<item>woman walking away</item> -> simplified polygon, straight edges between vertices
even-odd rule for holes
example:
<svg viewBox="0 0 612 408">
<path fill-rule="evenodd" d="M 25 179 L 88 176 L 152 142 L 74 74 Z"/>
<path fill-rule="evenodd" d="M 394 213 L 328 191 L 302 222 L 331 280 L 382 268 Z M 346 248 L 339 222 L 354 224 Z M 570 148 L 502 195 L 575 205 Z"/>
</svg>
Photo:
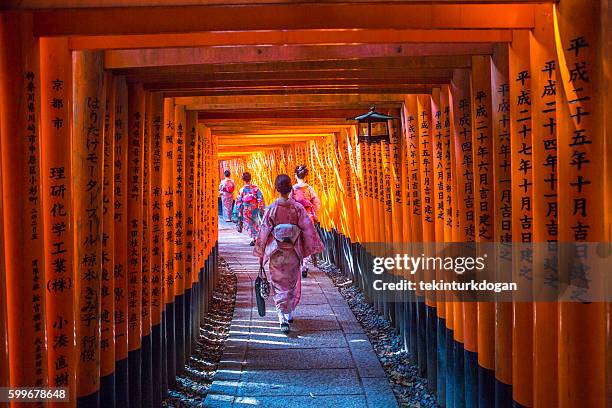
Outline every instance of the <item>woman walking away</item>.
<svg viewBox="0 0 612 408">
<path fill-rule="evenodd" d="M 293 313 L 300 299 L 301 287 L 300 270 L 303 258 L 323 250 L 323 244 L 305 208 L 289 196 L 292 190 L 291 179 L 285 174 L 280 174 L 275 181 L 275 187 L 280 197 L 269 206 L 264 215 L 264 219 L 254 249 L 254 255 L 260 258 L 260 262 L 269 264 L 270 279 L 281 330 L 285 334 L 289 333 L 289 323 L 293 323 Z"/>
<path fill-rule="evenodd" d="M 296 167 L 295 171 L 297 182 L 293 187 L 291 194 L 291 198 L 304 206 L 311 221 L 315 224 L 319 221 L 317 216 L 318 212 L 321 207 L 321 202 L 312 187 L 305 182 L 305 179 L 308 174 L 308 171 L 305 165 L 300 165 Z M 308 270 L 307 261 L 309 257 L 305 257 L 302 263 L 301 270 L 303 278 L 306 278 Z"/>
<path fill-rule="evenodd" d="M 258 217 L 258 212 L 264 209 L 263 195 L 257 186 L 251 183 L 251 174 L 248 172 L 244 172 L 241 179 L 246 183 L 239 191 L 236 202 L 236 208 L 239 220 L 240 220 L 244 223 L 251 238 L 250 245 L 254 247 L 259 228 Z"/>
<path fill-rule="evenodd" d="M 231 174 L 229 170 L 224 170 L 224 178 L 221 182 L 219 186 L 219 191 L 221 196 L 222 204 L 222 213 L 224 221 L 231 222 L 232 220 L 232 212 L 234 197 L 235 185 L 234 181 L 230 178 L 230 174 Z"/>
</svg>

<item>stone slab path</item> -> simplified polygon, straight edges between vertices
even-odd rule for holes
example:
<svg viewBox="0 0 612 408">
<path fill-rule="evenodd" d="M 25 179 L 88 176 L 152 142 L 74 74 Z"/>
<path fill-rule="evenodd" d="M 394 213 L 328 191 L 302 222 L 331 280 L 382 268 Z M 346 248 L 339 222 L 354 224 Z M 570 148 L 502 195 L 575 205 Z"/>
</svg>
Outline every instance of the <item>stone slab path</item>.
<svg viewBox="0 0 612 408">
<path fill-rule="evenodd" d="M 272 299 L 268 299 L 266 317 L 258 316 L 253 289 L 253 283 L 258 271 L 258 259 L 252 256 L 248 237 L 237 233 L 232 224 L 220 221 L 219 243 L 220 253 L 237 275 L 237 289 L 235 309 L 225 350 L 205 402 L 206 407 L 317 407 L 393 408 L 397 406 L 391 387 L 366 335 L 347 304 L 329 278 L 319 270 L 311 270 L 307 278 L 302 280 L 302 295 L 289 336 L 281 334 Z"/>
</svg>

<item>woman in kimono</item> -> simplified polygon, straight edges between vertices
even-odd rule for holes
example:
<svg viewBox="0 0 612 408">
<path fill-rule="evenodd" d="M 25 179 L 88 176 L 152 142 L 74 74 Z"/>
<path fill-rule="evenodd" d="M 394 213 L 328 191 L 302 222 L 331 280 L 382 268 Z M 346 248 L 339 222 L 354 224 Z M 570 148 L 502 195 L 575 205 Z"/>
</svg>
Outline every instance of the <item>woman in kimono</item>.
<svg viewBox="0 0 612 408">
<path fill-rule="evenodd" d="M 323 244 L 305 208 L 290 197 L 292 190 L 291 179 L 285 174 L 280 174 L 275 181 L 275 187 L 280 197 L 269 206 L 264 215 L 263 222 L 254 249 L 254 255 L 260 258 L 260 262 L 269 264 L 269 274 L 271 281 L 271 286 L 278 315 L 281 331 L 286 334 L 290 331 L 289 323 L 293 323 L 293 314 L 300 299 L 301 287 L 300 270 L 303 258 L 323 250 Z"/>
<path fill-rule="evenodd" d="M 219 186 L 219 190 L 221 198 L 222 204 L 222 210 L 223 220 L 228 222 L 232 222 L 232 212 L 234 200 L 235 183 L 230 177 L 230 171 L 225 169 L 224 174 L 224 178 L 221 182 Z"/>
<path fill-rule="evenodd" d="M 239 191 L 236 201 L 236 210 L 238 215 L 239 221 L 242 220 L 243 224 L 246 228 L 248 233 L 251 238 L 250 246 L 254 246 L 257 236 L 259 228 L 258 216 L 260 211 L 262 211 L 264 207 L 263 195 L 257 186 L 251 182 L 251 174 L 248 172 L 244 172 L 241 179 L 246 183 Z"/>
<path fill-rule="evenodd" d="M 315 226 L 318 221 L 317 213 L 321 207 L 321 202 L 312 187 L 305 182 L 305 179 L 308 174 L 308 171 L 305 165 L 298 165 L 295 171 L 297 182 L 293 187 L 290 197 L 304 206 L 310 219 Z M 306 278 L 308 270 L 307 261 L 310 257 L 305 257 L 302 263 L 301 270 L 303 278 Z"/>
</svg>

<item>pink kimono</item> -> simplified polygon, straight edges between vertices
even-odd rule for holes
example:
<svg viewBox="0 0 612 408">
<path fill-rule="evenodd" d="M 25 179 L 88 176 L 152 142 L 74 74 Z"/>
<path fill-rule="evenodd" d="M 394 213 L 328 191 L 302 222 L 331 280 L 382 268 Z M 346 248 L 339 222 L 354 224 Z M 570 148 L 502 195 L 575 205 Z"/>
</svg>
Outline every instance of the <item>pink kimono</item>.
<svg viewBox="0 0 612 408">
<path fill-rule="evenodd" d="M 269 206 L 264 215 L 264 219 L 257 238 L 254 250 L 254 255 L 264 259 L 264 263 L 269 262 L 269 274 L 276 307 L 282 313 L 290 313 L 295 309 L 300 299 L 301 288 L 300 269 L 303 258 L 323 250 L 323 244 L 317 232 L 304 207 L 292 199 L 279 198 Z"/>
<path fill-rule="evenodd" d="M 318 219 L 317 214 L 321 207 L 321 202 L 314 190 L 310 185 L 305 183 L 303 184 L 295 184 L 291 193 L 290 197 L 298 202 L 304 206 L 310 219 L 315 223 L 319 220 Z"/>
<path fill-rule="evenodd" d="M 301 184 L 294 184 L 290 197 L 303 205 L 311 221 L 316 224 L 318 221 L 318 212 L 321 207 L 321 202 L 314 190 L 311 186 L 305 183 Z M 307 261 L 310 257 L 308 256 L 303 258 L 301 269 L 307 272 L 308 268 Z"/>
<path fill-rule="evenodd" d="M 221 181 L 219 186 L 219 190 L 221 197 L 223 213 L 223 220 L 231 222 L 234 197 L 235 183 L 231 178 L 226 178 Z"/>
</svg>

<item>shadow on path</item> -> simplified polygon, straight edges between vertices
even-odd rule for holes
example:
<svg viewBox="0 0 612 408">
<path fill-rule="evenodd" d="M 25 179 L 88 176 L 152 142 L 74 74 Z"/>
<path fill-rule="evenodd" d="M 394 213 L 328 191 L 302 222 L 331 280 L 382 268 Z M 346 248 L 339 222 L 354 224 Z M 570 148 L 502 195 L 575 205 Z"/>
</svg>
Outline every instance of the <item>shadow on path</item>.
<svg viewBox="0 0 612 408">
<path fill-rule="evenodd" d="M 392 408 L 398 406 L 385 374 L 366 335 L 347 304 L 329 278 L 316 268 L 309 272 L 308 278 L 302 280 L 302 298 L 288 337 L 280 332 L 273 301 L 268 298 L 266 316 L 262 318 L 257 313 L 252 286 L 258 270 L 258 259 L 251 255 L 252 247 L 248 246 L 249 238 L 236 232 L 232 224 L 220 221 L 219 242 L 220 256 L 226 260 L 237 277 L 236 302 L 230 332 L 219 367 L 205 401 L 206 407 L 250 407 L 254 406 L 273 407 L 369 407 Z"/>
</svg>

